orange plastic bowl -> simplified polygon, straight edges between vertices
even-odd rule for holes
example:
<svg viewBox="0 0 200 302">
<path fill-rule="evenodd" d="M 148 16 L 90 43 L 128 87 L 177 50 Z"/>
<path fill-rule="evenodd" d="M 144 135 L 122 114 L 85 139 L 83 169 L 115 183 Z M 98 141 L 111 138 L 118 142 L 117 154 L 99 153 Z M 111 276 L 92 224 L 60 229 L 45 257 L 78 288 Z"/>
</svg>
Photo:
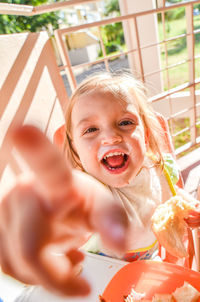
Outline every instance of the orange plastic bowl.
<svg viewBox="0 0 200 302">
<path fill-rule="evenodd" d="M 196 288 L 200 292 L 200 273 L 174 264 L 151 261 L 141 260 L 143 261 L 138 261 L 128 264 L 118 271 L 106 287 L 102 296 L 107 302 L 124 302 L 124 296 L 126 296 L 130 293 L 132 286 L 135 291 L 146 294 L 144 299 L 151 299 L 155 293 L 164 294 L 169 294 L 173 292 L 177 287 L 181 287 L 185 281 L 186 281 Z"/>
</svg>

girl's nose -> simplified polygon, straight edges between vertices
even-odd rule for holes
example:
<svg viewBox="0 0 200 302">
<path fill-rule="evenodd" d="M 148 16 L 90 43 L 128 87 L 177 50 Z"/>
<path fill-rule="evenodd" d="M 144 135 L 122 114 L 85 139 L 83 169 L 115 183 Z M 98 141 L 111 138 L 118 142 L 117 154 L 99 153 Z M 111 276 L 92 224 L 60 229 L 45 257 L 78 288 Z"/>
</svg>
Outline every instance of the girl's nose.
<svg viewBox="0 0 200 302">
<path fill-rule="evenodd" d="M 101 139 L 103 140 L 101 141 L 102 145 L 110 145 L 117 144 L 122 142 L 122 137 L 119 135 L 116 134 L 114 135 L 107 136 Z"/>
</svg>

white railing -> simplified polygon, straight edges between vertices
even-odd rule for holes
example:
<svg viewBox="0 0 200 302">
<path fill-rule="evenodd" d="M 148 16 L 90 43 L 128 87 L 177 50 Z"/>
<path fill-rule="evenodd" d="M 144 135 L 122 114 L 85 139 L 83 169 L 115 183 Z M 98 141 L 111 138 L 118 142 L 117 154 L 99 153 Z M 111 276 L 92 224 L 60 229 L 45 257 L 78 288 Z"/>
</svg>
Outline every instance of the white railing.
<svg viewBox="0 0 200 302">
<path fill-rule="evenodd" d="M 137 61 L 137 73 L 144 82 L 148 82 L 148 78 L 157 74 L 162 82 L 162 73 L 166 72 L 166 80 L 167 86 L 160 94 L 151 94 L 149 100 L 157 110 L 162 112 L 168 119 L 174 143 L 178 136 L 185 132 L 190 132 L 190 141 L 175 150 L 177 154 L 181 153 L 200 143 L 200 136 L 197 132 L 197 127 L 200 123 L 198 119 L 200 116 L 200 103 L 198 89 L 198 84 L 200 84 L 200 78 L 195 78 L 195 61 L 200 57 L 200 53 L 195 54 L 195 35 L 200 34 L 200 29 L 194 30 L 194 22 L 193 9 L 195 4 L 199 4 L 200 0 L 175 4 L 167 7 L 164 0 L 161 7 L 145 11 L 120 16 L 90 23 L 86 23 L 56 30 L 55 33 L 56 42 L 62 62 L 63 63 L 59 66 L 61 74 L 67 76 L 67 83 L 72 91 L 74 90 L 77 84 L 78 75 L 85 71 L 90 72 L 90 68 L 94 67 L 101 63 L 104 63 L 103 68 L 109 71 L 111 60 L 127 57 L 127 62 L 134 55 Z M 99 41 L 103 55 L 102 57 L 94 60 L 72 66 L 66 40 L 67 35 L 89 29 L 97 28 L 99 35 Z M 121 21 L 124 27 L 128 24 L 132 27 L 134 33 L 134 47 L 107 56 L 103 40 L 101 28 L 106 25 L 116 23 Z M 58 2 L 47 5 L 42 5 L 37 7 L 0 3 L 0 14 L 13 14 L 30 16 L 47 12 L 59 10 L 77 4 L 83 4 L 98 1 L 84 0 L 86 1 L 76 0 Z M 161 16 L 163 27 L 163 39 L 151 42 L 145 45 L 141 45 L 139 22 L 138 21 L 141 17 L 152 15 L 156 17 L 159 13 Z M 176 9 L 181 7 L 185 7 L 186 33 L 176 36 L 167 38 L 166 31 L 166 23 L 165 12 Z M 160 47 L 163 47 L 165 56 L 165 67 L 158 68 L 149 72 L 145 72 L 143 51 L 155 47 L 159 49 L 158 53 L 160 56 Z M 187 58 L 170 65 L 168 61 L 169 56 L 168 54 L 167 45 L 170 41 L 174 41 L 186 38 L 187 48 Z M 169 73 L 173 68 L 183 65 L 188 63 L 188 81 L 181 83 L 175 87 L 171 88 L 170 84 Z M 191 125 L 182 127 L 180 131 L 174 130 L 174 120 L 182 117 L 188 117 Z M 133 38 L 129 35 L 125 40 Z M 131 68 L 133 73 L 136 73 L 132 66 Z M 152 30 L 147 27 L 147 31 Z"/>
</svg>

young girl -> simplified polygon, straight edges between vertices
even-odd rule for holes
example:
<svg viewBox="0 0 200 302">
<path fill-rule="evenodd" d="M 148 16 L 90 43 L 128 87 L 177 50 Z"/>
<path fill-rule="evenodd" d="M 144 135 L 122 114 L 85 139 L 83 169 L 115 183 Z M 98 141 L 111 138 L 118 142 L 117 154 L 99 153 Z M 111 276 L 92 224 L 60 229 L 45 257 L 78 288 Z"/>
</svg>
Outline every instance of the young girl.
<svg viewBox="0 0 200 302">
<path fill-rule="evenodd" d="M 33 284 L 40 284 L 49 289 L 66 295 L 85 294 L 89 293 L 89 287 L 86 281 L 75 276 L 77 265 L 83 258 L 82 254 L 78 248 L 81 247 L 92 252 L 101 253 L 130 261 L 140 259 L 153 259 L 156 255 L 158 244 L 151 228 L 151 217 L 156 207 L 167 200 L 172 196 L 170 183 L 178 181 L 178 171 L 172 157 L 163 154 L 163 150 L 170 151 L 170 147 L 166 142 L 166 134 L 160 124 L 161 119 L 149 106 L 142 85 L 129 74 L 117 75 L 107 73 L 93 76 L 82 83 L 71 97 L 66 116 L 66 129 L 65 152 L 67 156 L 63 158 L 59 152 L 38 129 L 30 126 L 25 126 L 16 130 L 12 136 L 12 141 L 27 161 L 34 173 L 28 180 L 21 179 L 16 186 L 2 201 L 0 211 L 0 258 L 3 271 L 26 283 Z M 189 225 L 196 227 L 200 225 L 200 214 L 196 211 L 188 220 Z M 177 194 L 183 195 L 190 202 L 191 198 L 182 190 L 177 188 Z M 166 170 L 171 173 L 171 181 L 164 175 Z"/>
</svg>

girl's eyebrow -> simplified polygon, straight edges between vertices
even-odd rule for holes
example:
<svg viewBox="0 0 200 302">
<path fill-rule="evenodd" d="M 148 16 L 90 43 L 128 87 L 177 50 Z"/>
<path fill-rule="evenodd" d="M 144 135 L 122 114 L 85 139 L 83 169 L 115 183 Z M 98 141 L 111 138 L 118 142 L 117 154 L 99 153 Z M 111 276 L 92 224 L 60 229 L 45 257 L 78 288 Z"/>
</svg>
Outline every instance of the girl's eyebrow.
<svg viewBox="0 0 200 302">
<path fill-rule="evenodd" d="M 95 120 L 97 120 L 97 116 L 91 116 L 93 117 L 89 116 L 87 117 L 86 117 L 82 119 L 77 123 L 76 127 L 79 127 L 83 124 L 87 122 L 91 122 Z"/>
<path fill-rule="evenodd" d="M 124 113 L 124 117 L 135 118 L 139 119 L 138 118 L 138 112 L 136 111 L 127 111 Z"/>
<path fill-rule="evenodd" d="M 126 107 L 126 112 L 131 114 L 134 115 L 138 115 L 138 111 L 135 107 L 135 105 L 133 108 L 132 104 L 128 104 L 127 109 Z"/>
<path fill-rule="evenodd" d="M 82 126 L 82 124 L 90 122 L 93 122 L 98 120 L 98 115 L 93 115 L 95 116 L 87 116 L 80 120 L 80 121 L 74 126 L 78 128 Z M 137 118 L 138 120 L 137 112 L 124 111 L 123 114 L 125 119 L 126 117 L 129 118 Z"/>
</svg>

